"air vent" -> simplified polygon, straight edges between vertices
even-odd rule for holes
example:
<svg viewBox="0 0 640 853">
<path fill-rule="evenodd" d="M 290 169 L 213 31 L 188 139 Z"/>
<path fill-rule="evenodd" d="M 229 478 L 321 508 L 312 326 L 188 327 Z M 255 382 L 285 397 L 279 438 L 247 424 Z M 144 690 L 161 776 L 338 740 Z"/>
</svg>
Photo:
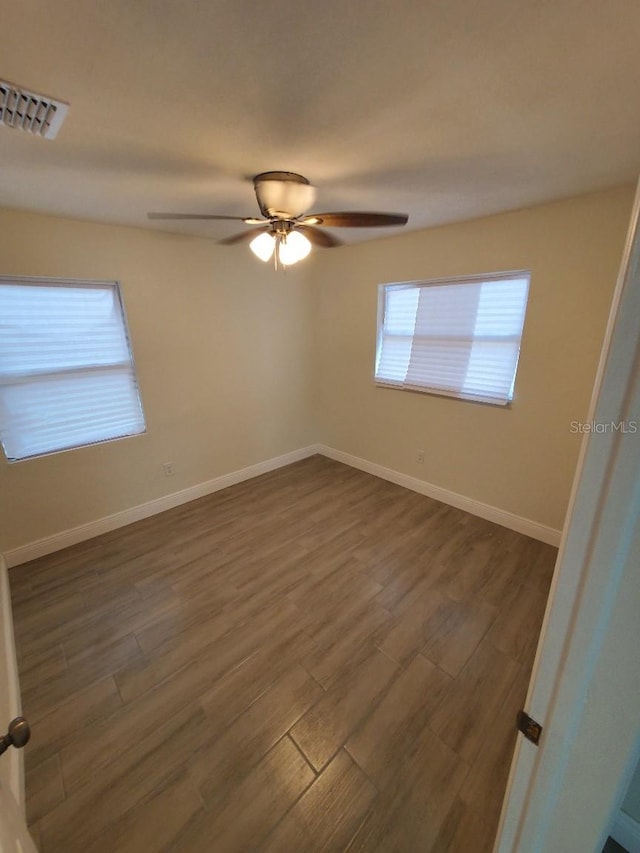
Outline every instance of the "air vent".
<svg viewBox="0 0 640 853">
<path fill-rule="evenodd" d="M 7 82 L 0 80 L 0 125 L 22 130 L 49 139 L 54 138 L 57 134 L 69 108 L 68 104 L 35 93 Z"/>
</svg>

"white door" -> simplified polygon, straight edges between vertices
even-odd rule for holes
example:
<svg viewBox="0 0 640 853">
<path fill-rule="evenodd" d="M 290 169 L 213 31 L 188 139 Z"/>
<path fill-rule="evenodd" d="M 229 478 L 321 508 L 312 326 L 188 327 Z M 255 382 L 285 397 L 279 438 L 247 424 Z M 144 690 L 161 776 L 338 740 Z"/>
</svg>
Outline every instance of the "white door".
<svg viewBox="0 0 640 853">
<path fill-rule="evenodd" d="M 519 735 L 494 851 L 504 853 L 599 853 L 640 750 L 640 716 L 637 709 L 640 692 L 640 400 L 640 279 L 639 184 L 589 415 L 577 472 L 525 708 L 544 728 L 539 748 Z"/>
<path fill-rule="evenodd" d="M 0 853 L 35 853 L 36 849 L 29 835 L 21 806 L 24 805 L 24 788 L 22 751 L 10 746 L 0 757 Z M 20 697 L 14 640 L 8 578 L 2 554 L 0 554 L 0 735 L 4 735 L 8 728 L 10 721 L 20 715 Z"/>
<path fill-rule="evenodd" d="M 0 780 L 0 853 L 36 853 L 36 848 L 28 832 L 24 817 L 13 796 L 10 791 L 6 789 Z"/>
</svg>

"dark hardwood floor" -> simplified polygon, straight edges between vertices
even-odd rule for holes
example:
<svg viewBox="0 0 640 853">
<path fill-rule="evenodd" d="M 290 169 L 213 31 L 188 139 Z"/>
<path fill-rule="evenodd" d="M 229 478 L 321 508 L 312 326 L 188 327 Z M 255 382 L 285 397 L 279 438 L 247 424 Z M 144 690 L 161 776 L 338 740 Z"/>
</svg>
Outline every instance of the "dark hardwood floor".
<svg viewBox="0 0 640 853">
<path fill-rule="evenodd" d="M 26 753 L 28 819 L 36 842 L 43 853 L 188 851 L 298 853 L 306 851 L 425 851 L 491 851 L 515 738 L 514 718 L 523 703 L 556 554 L 549 546 L 322 457 L 314 457 L 10 571 L 23 706 L 34 732 Z"/>
</svg>

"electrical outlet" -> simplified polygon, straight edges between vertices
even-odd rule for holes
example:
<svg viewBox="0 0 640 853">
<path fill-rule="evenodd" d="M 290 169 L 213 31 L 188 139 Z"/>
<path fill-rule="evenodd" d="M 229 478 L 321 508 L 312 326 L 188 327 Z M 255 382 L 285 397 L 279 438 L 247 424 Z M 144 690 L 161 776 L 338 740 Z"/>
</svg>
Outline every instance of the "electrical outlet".
<svg viewBox="0 0 640 853">
<path fill-rule="evenodd" d="M 169 477 L 175 475 L 174 462 L 167 462 L 163 464 L 163 468 L 165 476 Z"/>
<path fill-rule="evenodd" d="M 425 459 L 425 451 L 423 450 L 417 450 L 416 455 L 416 462 L 419 463 L 424 463 Z"/>
</svg>

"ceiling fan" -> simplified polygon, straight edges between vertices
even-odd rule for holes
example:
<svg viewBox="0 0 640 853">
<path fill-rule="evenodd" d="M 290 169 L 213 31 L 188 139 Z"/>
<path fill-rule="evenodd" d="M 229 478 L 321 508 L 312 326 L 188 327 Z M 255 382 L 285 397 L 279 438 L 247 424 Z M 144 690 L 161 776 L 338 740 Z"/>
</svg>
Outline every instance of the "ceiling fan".
<svg viewBox="0 0 640 853">
<path fill-rule="evenodd" d="M 315 201 L 316 190 L 304 176 L 295 173 L 283 171 L 270 171 L 256 175 L 253 179 L 254 189 L 262 217 L 245 217 L 210 214 L 171 213 L 151 212 L 147 214 L 150 220 L 237 220 L 249 225 L 259 226 L 219 241 L 223 245 L 232 245 L 243 242 L 250 242 L 250 247 L 256 256 L 266 262 L 273 256 L 276 265 L 290 266 L 308 255 L 313 245 L 329 248 L 341 245 L 341 241 L 318 226 L 331 227 L 376 227 L 405 225 L 409 215 L 403 214 L 372 212 L 342 212 L 306 214 Z"/>
</svg>

